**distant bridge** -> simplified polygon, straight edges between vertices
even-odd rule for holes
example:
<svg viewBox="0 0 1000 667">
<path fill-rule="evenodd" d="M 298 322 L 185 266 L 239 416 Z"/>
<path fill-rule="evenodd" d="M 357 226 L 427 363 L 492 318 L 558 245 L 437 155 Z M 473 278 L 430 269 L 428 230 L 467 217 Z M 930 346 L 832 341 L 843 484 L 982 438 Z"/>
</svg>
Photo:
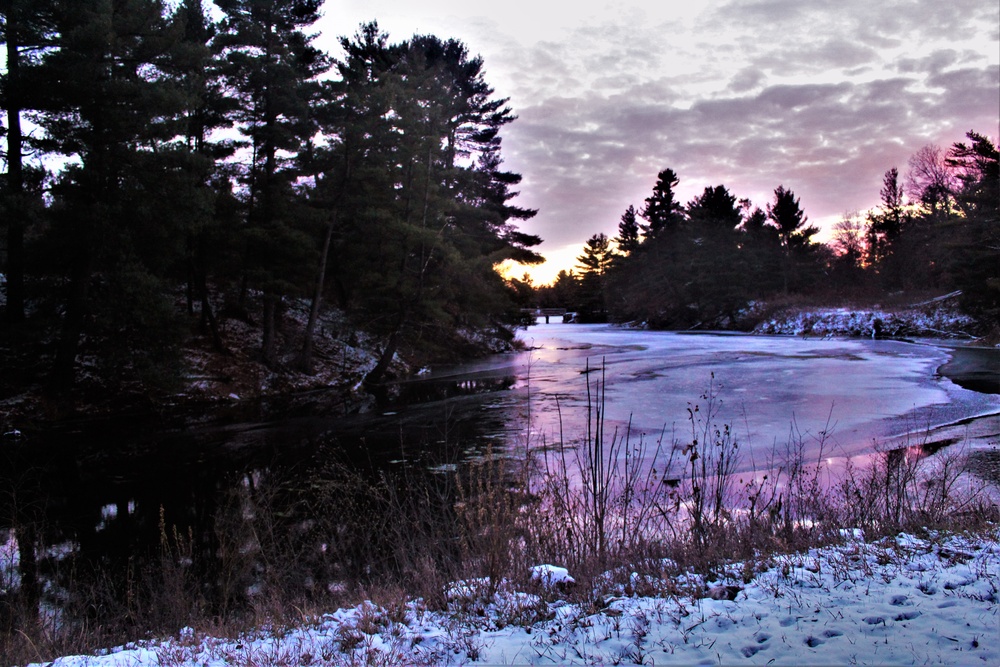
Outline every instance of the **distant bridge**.
<svg viewBox="0 0 1000 667">
<path fill-rule="evenodd" d="M 538 317 L 545 317 L 546 324 L 550 323 L 550 317 L 554 316 L 561 318 L 566 314 L 567 310 L 566 308 L 538 308 L 532 309 L 521 309 L 522 314 L 534 316 L 537 320 Z"/>
</svg>

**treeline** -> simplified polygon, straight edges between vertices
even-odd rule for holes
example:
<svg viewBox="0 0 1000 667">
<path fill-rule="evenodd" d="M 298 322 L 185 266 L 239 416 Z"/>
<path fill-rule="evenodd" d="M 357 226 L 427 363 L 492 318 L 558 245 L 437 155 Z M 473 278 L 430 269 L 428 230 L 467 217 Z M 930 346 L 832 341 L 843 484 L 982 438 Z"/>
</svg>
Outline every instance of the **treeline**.
<svg viewBox="0 0 1000 667">
<path fill-rule="evenodd" d="M 372 22 L 341 42 L 344 58 L 338 61 L 314 46 L 310 27 L 318 18 L 323 0 L 107 0 L 6 0 L 0 3 L 0 26 L 8 63 L 2 79 L 6 168 L 0 192 L 6 333 L 30 331 L 34 340 L 49 341 L 51 387 L 67 388 L 78 375 L 80 358 L 89 358 L 106 377 L 174 375 L 183 334 L 196 325 L 224 352 L 220 317 L 252 318 L 260 331 L 260 360 L 271 366 L 282 364 L 275 340 L 289 298 L 310 299 L 311 315 L 301 331 L 297 367 L 309 371 L 319 304 L 330 299 L 381 342 L 381 361 L 368 380 L 377 381 L 400 345 L 445 349 L 461 330 L 483 330 L 515 320 L 509 288 L 492 268 L 502 260 L 541 261 L 531 249 L 541 239 L 519 232 L 514 223 L 536 213 L 510 204 L 521 176 L 502 169 L 500 130 L 516 117 L 484 80 L 483 63 L 460 42 L 424 35 L 393 44 Z M 176 308 L 172 294 L 186 293 L 186 311 Z"/>
<path fill-rule="evenodd" d="M 880 205 L 867 213 L 849 213 L 836 225 L 829 245 L 813 242 L 818 229 L 810 224 L 794 192 L 780 185 L 763 209 L 737 197 L 722 185 L 709 187 L 685 205 L 675 199 L 679 178 L 671 168 L 660 172 L 652 193 L 640 211 L 630 205 L 621 217 L 616 238 L 596 233 L 586 242 L 575 271 L 561 271 L 553 285 L 531 290 L 521 281 L 521 298 L 545 306 L 562 306 L 578 312 L 582 321 L 640 321 L 659 328 L 739 327 L 747 324 L 746 310 L 752 302 L 796 300 L 872 300 L 895 292 L 962 291 L 961 306 L 989 326 L 1000 324 L 1000 171 L 997 147 L 984 135 L 969 131 L 966 142 L 957 142 L 946 151 L 929 145 L 911 157 L 905 183 L 895 167 L 884 173 Z"/>
</svg>

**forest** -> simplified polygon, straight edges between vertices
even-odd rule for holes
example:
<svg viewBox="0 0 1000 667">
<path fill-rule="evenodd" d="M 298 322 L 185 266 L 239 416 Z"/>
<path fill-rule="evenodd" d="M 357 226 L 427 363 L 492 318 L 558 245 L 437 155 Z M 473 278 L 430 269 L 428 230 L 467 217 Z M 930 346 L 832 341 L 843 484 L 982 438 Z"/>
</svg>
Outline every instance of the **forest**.
<svg viewBox="0 0 1000 667">
<path fill-rule="evenodd" d="M 431 358 L 445 354 L 472 331 L 509 336 L 518 316 L 509 287 L 493 268 L 502 261 L 539 262 L 538 237 L 520 232 L 515 224 L 536 214 L 510 203 L 521 176 L 503 169 L 500 131 L 516 117 L 484 79 L 483 62 L 459 42 L 425 35 L 394 43 L 374 22 L 339 40 L 344 54 L 339 60 L 316 48 L 310 28 L 320 15 L 322 0 L 111 1 L 9 0 L 0 3 L 0 26 L 7 64 L 2 81 L 5 174 L 0 182 L 0 273 L 4 277 L 2 339 L 8 382 L 43 381 L 53 394 L 68 391 L 84 372 L 116 385 L 170 386 L 181 372 L 182 344 L 195 333 L 211 341 L 216 353 L 228 352 L 219 321 L 238 318 L 258 331 L 260 364 L 310 373 L 319 312 L 327 303 L 345 312 L 352 326 L 376 339 L 379 357 L 366 382 L 378 383 L 396 352 L 406 347 Z M 291 300 L 308 301 L 310 317 L 295 333 L 297 353 L 289 359 L 275 344 Z"/>
<path fill-rule="evenodd" d="M 946 150 L 928 146 L 914 155 L 904 178 L 895 167 L 886 171 L 878 209 L 844 215 L 830 244 L 819 243 L 796 194 L 780 185 L 763 209 L 718 184 L 686 204 L 677 201 L 678 174 L 664 168 L 641 209 L 629 205 L 613 238 L 597 233 L 586 242 L 575 270 L 562 272 L 551 287 L 503 277 L 496 270 L 503 262 L 538 263 L 540 238 L 517 227 L 537 213 L 513 203 L 522 176 L 504 169 L 500 131 L 517 117 L 485 80 L 483 61 L 460 42 L 423 34 L 395 43 L 373 22 L 340 39 L 340 59 L 317 49 L 310 29 L 320 16 L 323 0 L 107 0 L 5 0 L 0 3 L 0 28 L 7 64 L 0 80 L 4 172 L 0 181 L 0 346 L 7 390 L 39 383 L 53 396 L 72 391 L 83 375 L 113 388 L 175 386 L 184 373 L 184 347 L 196 335 L 220 355 L 230 354 L 224 323 L 242 321 L 256 333 L 256 361 L 272 371 L 312 373 L 323 308 L 338 308 L 353 328 L 371 338 L 378 359 L 364 381 L 377 386 L 398 352 L 427 361 L 476 353 L 476 338 L 511 339 L 524 309 L 547 305 L 570 308 L 584 321 L 640 322 L 655 328 L 745 328 L 751 305 L 800 298 L 874 300 L 885 294 L 961 291 L 962 308 L 994 327 L 1000 317 L 998 147 L 975 131 Z M 292 322 L 289 308 L 305 302 L 308 317 Z"/>
<path fill-rule="evenodd" d="M 764 209 L 736 196 L 723 185 L 709 187 L 685 205 L 676 199 L 679 176 L 670 168 L 662 170 L 641 211 L 630 205 L 622 215 L 615 238 L 596 233 L 587 240 L 574 271 L 561 271 L 553 285 L 536 289 L 526 280 L 514 281 L 523 302 L 569 308 L 583 321 L 640 322 L 655 328 L 752 328 L 754 303 L 867 304 L 900 297 L 961 292 L 959 305 L 988 331 L 1000 324 L 1000 163 L 997 148 L 989 137 L 972 130 L 946 150 L 929 144 L 911 156 L 905 177 L 894 166 L 884 173 L 878 206 L 867 212 L 849 212 L 836 224 L 829 244 L 814 241 L 819 229 L 811 224 L 793 191 L 779 185 Z"/>
</svg>

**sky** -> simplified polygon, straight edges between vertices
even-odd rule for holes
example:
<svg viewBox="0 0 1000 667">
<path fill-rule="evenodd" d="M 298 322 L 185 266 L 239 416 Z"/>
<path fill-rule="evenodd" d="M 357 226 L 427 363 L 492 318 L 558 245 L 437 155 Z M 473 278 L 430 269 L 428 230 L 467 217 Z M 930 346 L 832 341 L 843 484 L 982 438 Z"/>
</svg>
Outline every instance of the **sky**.
<svg viewBox="0 0 1000 667">
<path fill-rule="evenodd" d="M 725 185 L 731 193 L 764 208 L 779 184 L 794 191 L 811 223 L 828 231 L 844 214 L 877 206 L 883 173 L 895 165 L 905 178 L 908 158 L 926 145 L 949 146 L 972 129 L 995 139 L 1000 133 L 1000 4 L 990 0 L 908 1 L 837 0 L 624 1 L 579 3 L 515 0 L 493 3 L 456 3 L 452 0 L 327 0 L 316 44 L 337 55 L 337 37 L 354 34 L 360 24 L 375 19 L 394 42 L 420 33 L 459 39 L 484 60 L 486 79 L 519 117 L 502 132 L 505 167 L 524 176 L 516 204 L 540 210 L 520 228 L 545 239 L 539 250 L 549 261 L 530 271 L 536 283 L 549 282 L 560 269 L 572 269 L 585 241 L 596 232 L 614 237 L 621 215 L 630 204 L 640 210 L 661 169 L 670 167 L 679 175 L 678 197 L 685 203 L 710 186 Z"/>
</svg>

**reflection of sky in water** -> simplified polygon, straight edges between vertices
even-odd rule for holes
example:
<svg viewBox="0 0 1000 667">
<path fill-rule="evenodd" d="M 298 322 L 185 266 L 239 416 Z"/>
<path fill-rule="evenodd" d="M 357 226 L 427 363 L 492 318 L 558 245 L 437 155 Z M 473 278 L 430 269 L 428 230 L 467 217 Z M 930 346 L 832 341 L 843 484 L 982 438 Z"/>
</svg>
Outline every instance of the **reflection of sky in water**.
<svg viewBox="0 0 1000 667">
<path fill-rule="evenodd" d="M 586 364 L 599 369 L 588 374 L 592 384 L 600 378 L 602 362 L 606 381 L 606 432 L 609 436 L 617 425 L 621 433 L 631 416 L 633 434 L 658 435 L 662 429 L 680 439 L 690 435 L 686 409 L 697 402 L 705 410 L 703 395 L 711 383 L 719 402 L 717 422 L 730 424 L 739 439 L 758 450 L 784 446 L 793 422 L 810 443 L 829 423 L 831 455 L 849 455 L 871 449 L 872 441 L 1000 409 L 999 397 L 967 391 L 936 375 L 937 368 L 949 358 L 946 352 L 936 347 L 891 341 L 810 339 L 729 335 L 698 335 L 623 330 L 601 325 L 535 325 L 520 335 L 535 350 L 518 356 L 520 387 L 530 387 L 533 434 L 549 443 L 558 438 L 561 422 L 566 441 L 578 440 L 586 430 Z"/>
</svg>

